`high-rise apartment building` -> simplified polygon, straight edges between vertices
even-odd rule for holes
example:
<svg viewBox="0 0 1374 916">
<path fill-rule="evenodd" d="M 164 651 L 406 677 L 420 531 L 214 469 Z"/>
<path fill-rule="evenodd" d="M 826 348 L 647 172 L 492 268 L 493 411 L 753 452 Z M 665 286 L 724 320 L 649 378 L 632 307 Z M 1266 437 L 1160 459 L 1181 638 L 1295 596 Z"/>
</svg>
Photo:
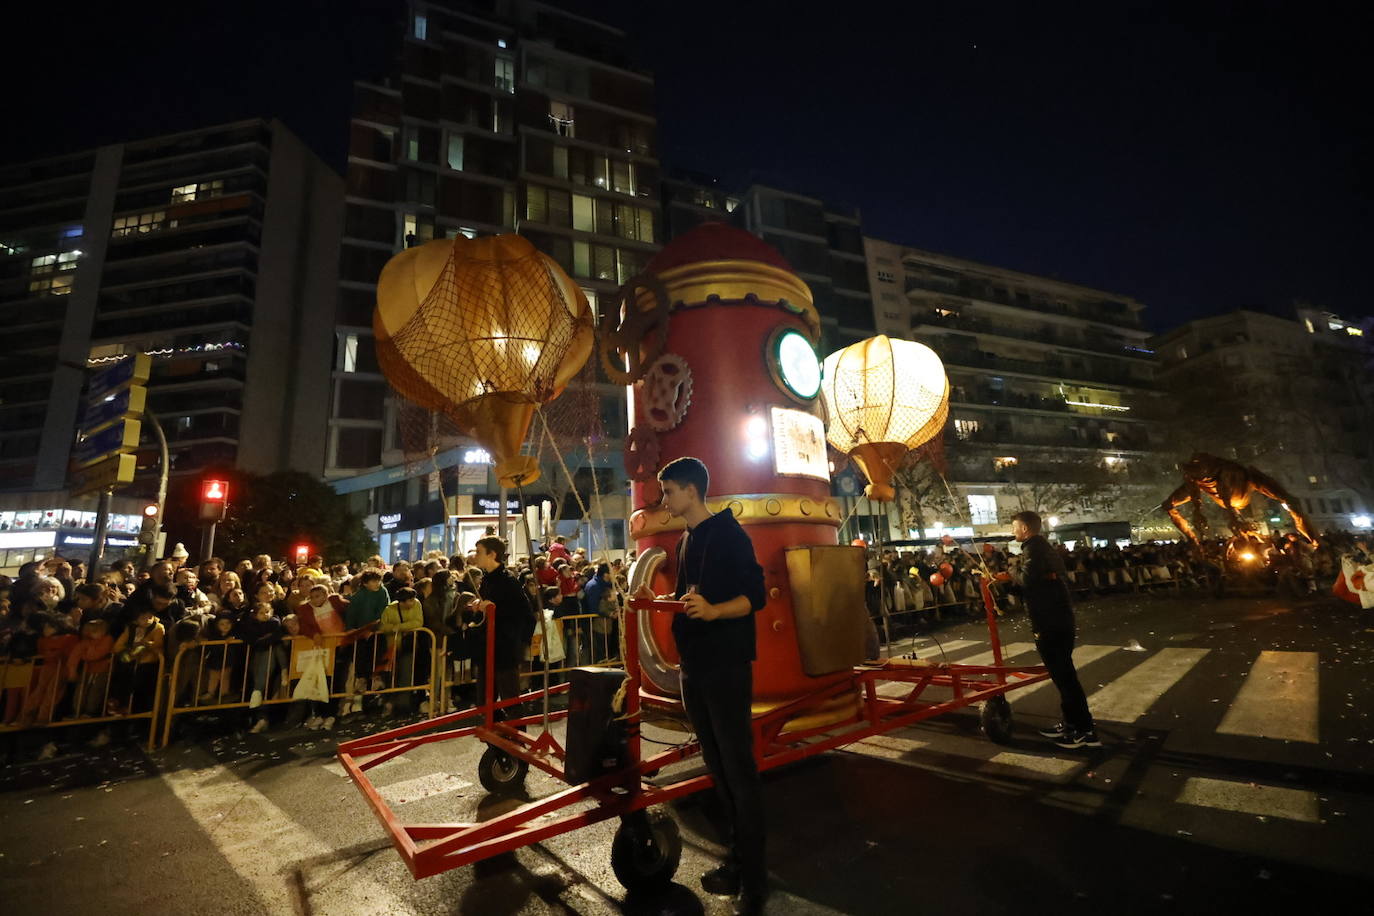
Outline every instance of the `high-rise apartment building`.
<svg viewBox="0 0 1374 916">
<path fill-rule="evenodd" d="M 342 248 L 326 473 L 368 518 L 386 556 L 403 557 L 442 546 L 444 521 L 438 497 L 460 495 L 470 508 L 495 482 L 462 462 L 473 453 L 470 444 L 445 440 L 424 467 L 406 465 L 408 447 L 396 404 L 378 368 L 371 330 L 377 277 L 387 260 L 407 245 L 464 234 L 473 237 L 517 231 L 559 262 L 586 293 L 599 314 L 614 310 L 618 287 L 640 271 L 660 245 L 662 229 L 652 77 L 631 65 L 623 31 L 529 0 L 453 0 L 440 3 L 408 2 L 396 69 L 385 81 L 357 84 L 349 147 L 347 213 Z M 599 383 L 607 453 L 618 455 L 626 421 L 623 389 Z M 608 512 L 618 519 L 627 514 L 615 482 Z M 588 458 L 572 455 L 573 470 Z"/>
<path fill-rule="evenodd" d="M 324 458 L 328 339 L 311 339 L 331 316 L 342 211 L 342 180 L 280 123 L 254 119 L 0 168 L 0 322 L 7 330 L 0 375 L 0 489 L 62 491 L 87 371 L 142 351 L 154 357 L 148 405 L 160 418 L 170 444 L 172 475 L 187 475 L 213 465 L 262 472 L 291 468 L 318 473 Z"/>
<path fill-rule="evenodd" d="M 1319 530 L 1369 528 L 1374 506 L 1374 355 L 1362 325 L 1318 309 L 1300 306 L 1292 318 L 1246 310 L 1191 321 L 1157 337 L 1153 343 L 1161 359 L 1161 377 L 1176 411 L 1174 425 L 1184 449 L 1205 451 L 1258 468 L 1285 486 Z M 1278 507 L 1269 506 L 1271 513 L 1255 521 L 1286 528 L 1288 520 Z"/>
<path fill-rule="evenodd" d="M 966 527 L 979 534 L 1008 530 L 1010 515 L 1025 508 L 1051 515 L 1061 539 L 1092 538 L 1111 540 L 1142 534 L 1160 536 L 1168 531 L 1140 530 L 1144 509 L 1164 496 L 1157 470 L 1164 445 L 1155 420 L 1159 413 L 1156 360 L 1140 318 L 1144 305 L 1128 297 L 867 237 L 868 272 L 874 295 L 878 332 L 927 344 L 942 358 L 951 386 L 950 418 L 944 440 L 949 482 L 957 499 L 950 516 L 937 518 L 945 528 Z"/>
</svg>

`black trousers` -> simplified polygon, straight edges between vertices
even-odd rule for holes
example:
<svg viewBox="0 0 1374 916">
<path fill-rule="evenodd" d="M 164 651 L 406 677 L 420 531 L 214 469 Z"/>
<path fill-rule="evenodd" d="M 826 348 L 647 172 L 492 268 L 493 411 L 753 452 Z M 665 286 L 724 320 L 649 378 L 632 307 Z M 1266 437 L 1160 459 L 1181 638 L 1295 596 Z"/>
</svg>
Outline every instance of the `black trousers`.
<svg viewBox="0 0 1374 916">
<path fill-rule="evenodd" d="M 1061 706 L 1064 724 L 1076 730 L 1083 731 L 1094 728 L 1094 722 L 1071 655 L 1075 645 L 1075 634 L 1072 628 L 1054 628 L 1035 633 L 1035 645 L 1061 697 Z"/>
<path fill-rule="evenodd" d="M 762 890 L 766 882 L 765 831 L 761 781 L 753 754 L 751 721 L 752 665 L 747 662 L 693 672 L 683 665 L 681 684 L 685 708 L 701 746 L 705 762 L 713 777 L 728 820 L 730 853 L 728 861 L 739 867 L 744 890 Z"/>
</svg>

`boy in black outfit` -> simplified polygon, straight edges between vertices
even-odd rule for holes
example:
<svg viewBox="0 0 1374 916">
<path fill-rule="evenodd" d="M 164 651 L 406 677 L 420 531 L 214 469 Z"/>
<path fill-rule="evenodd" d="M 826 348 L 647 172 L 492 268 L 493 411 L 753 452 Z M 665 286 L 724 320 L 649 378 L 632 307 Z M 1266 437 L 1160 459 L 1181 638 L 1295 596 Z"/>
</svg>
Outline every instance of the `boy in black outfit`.
<svg viewBox="0 0 1374 916">
<path fill-rule="evenodd" d="M 706 466 L 697 458 L 685 457 L 672 461 L 659 472 L 665 508 L 685 521 L 688 531 L 679 543 L 675 597 L 685 602 L 685 612 L 674 617 L 672 630 L 681 661 L 681 680 L 684 705 L 730 822 L 730 852 L 724 864 L 702 876 L 702 886 L 711 893 L 739 894 L 738 907 L 741 913 L 761 913 L 768 893 L 764 848 L 764 822 L 761 783 L 753 754 L 751 721 L 752 663 L 756 656 L 754 612 L 763 608 L 766 598 L 763 574 L 748 536 L 728 508 L 712 515 L 703 502 L 710 482 Z M 652 597 L 645 586 L 640 597 Z"/>
</svg>

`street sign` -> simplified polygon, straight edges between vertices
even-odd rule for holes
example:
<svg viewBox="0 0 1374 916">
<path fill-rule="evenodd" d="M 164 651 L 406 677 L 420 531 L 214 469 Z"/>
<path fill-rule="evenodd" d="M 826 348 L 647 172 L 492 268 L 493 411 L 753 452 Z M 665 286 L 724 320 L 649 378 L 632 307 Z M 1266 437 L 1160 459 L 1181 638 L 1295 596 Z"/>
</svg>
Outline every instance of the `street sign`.
<svg viewBox="0 0 1374 916">
<path fill-rule="evenodd" d="M 125 416 L 140 416 L 143 412 L 146 400 L 146 389 L 143 385 L 135 384 L 103 399 L 88 404 L 78 428 L 87 436 L 115 420 Z"/>
<path fill-rule="evenodd" d="M 88 403 L 93 404 L 104 399 L 108 395 L 131 385 L 141 384 L 147 381 L 150 375 L 151 359 L 147 354 L 137 353 L 116 363 L 110 367 L 93 373 L 88 381 L 87 394 Z"/>
<path fill-rule="evenodd" d="M 137 458 L 132 454 L 125 453 L 112 455 L 95 464 L 78 471 L 73 477 L 70 493 L 73 497 L 107 490 L 133 481 Z"/>
<path fill-rule="evenodd" d="M 102 460 L 112 454 L 136 450 L 138 446 L 141 429 L 141 421 L 133 419 L 121 419 L 77 443 L 72 453 L 72 466 L 78 469 Z"/>
</svg>

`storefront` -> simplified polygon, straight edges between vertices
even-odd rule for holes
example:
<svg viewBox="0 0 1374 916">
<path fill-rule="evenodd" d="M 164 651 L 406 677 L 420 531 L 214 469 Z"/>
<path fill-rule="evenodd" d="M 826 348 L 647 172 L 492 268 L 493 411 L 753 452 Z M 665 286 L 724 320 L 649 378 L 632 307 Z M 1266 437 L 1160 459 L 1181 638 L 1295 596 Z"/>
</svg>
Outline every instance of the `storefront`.
<svg viewBox="0 0 1374 916">
<path fill-rule="evenodd" d="M 0 574 L 15 576 L 23 565 L 36 560 L 40 561 L 56 555 L 72 560 L 86 560 L 93 545 L 96 515 L 94 511 L 68 509 L 0 510 Z M 137 536 L 143 522 L 140 515 L 112 512 L 108 517 L 105 558 L 107 562 L 123 557 L 126 551 L 137 550 Z"/>
</svg>

